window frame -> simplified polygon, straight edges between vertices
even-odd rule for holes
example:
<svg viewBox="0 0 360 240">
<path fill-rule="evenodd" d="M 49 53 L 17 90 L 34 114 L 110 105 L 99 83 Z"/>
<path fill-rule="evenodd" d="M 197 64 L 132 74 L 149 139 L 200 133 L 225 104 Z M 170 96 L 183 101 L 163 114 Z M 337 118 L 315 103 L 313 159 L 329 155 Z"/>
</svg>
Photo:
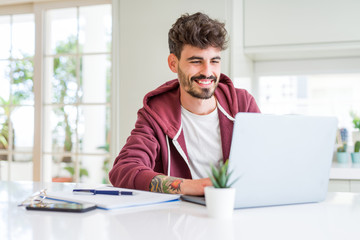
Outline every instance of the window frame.
<svg viewBox="0 0 360 240">
<path fill-rule="evenodd" d="M 33 9 L 31 4 L 25 4 L 18 6 L 14 7 L 10 6 L 6 6 L 4 7 L 0 5 L 0 16 L 10 16 L 11 20 L 11 24 L 13 23 L 13 19 L 14 15 L 29 14 L 34 14 L 34 26 L 35 24 L 35 15 L 32 9 Z M 8 157 L 7 166 L 7 171 L 8 181 L 12 176 L 11 168 L 12 169 L 13 156 L 17 154 L 32 154 L 34 160 L 34 149 L 32 152 L 28 151 L 21 151 L 13 150 L 13 143 L 12 143 L 14 138 L 13 133 L 13 126 L 10 121 L 9 128 L 9 137 L 10 141 L 8 149 L 5 151 Z M 35 76 L 33 76 L 34 100 L 33 104 L 27 104 L 21 103 L 17 105 L 12 103 L 9 106 L 13 111 L 15 107 L 23 107 L 30 106 L 34 108 L 34 117 L 35 115 L 35 84 L 34 82 Z M 10 55 L 9 62 L 13 62 L 19 60 L 19 59 L 11 57 Z M 35 69 L 35 51 L 32 58 L 33 62 L 33 66 Z M 13 81 L 13 76 L 9 77 L 12 79 L 11 82 Z M 28 58 L 23 58 L 24 61 Z M 10 100 L 11 98 L 11 92 L 10 94 Z M 32 144 L 35 145 L 35 142 Z M 35 128 L 34 133 L 35 135 Z M 11 114 L 10 117 L 11 120 Z"/>
<path fill-rule="evenodd" d="M 34 94 L 34 132 L 33 161 L 33 181 L 43 182 L 48 180 L 44 172 L 47 168 L 51 167 L 44 163 L 43 157 L 44 153 L 43 148 L 43 143 L 44 129 L 42 128 L 44 121 L 44 113 L 43 90 L 45 82 L 44 73 L 44 60 L 46 56 L 45 49 L 45 41 L 46 37 L 45 26 L 45 13 L 47 10 L 64 8 L 78 7 L 105 4 L 112 4 L 112 49 L 110 54 L 112 66 L 111 78 L 110 109 L 111 114 L 110 125 L 110 129 L 119 129 L 117 122 L 119 114 L 115 115 L 118 104 L 115 105 L 114 98 L 115 87 L 119 85 L 117 81 L 119 73 L 116 70 L 117 55 L 118 23 L 117 24 L 119 3 L 114 0 L 93 0 L 59 1 L 49 0 L 44 2 L 28 1 L 24 1 L 24 3 L 15 5 L 0 5 L 0 15 L 9 15 L 30 13 L 34 14 L 35 24 L 35 51 L 33 59 L 34 63 L 33 84 Z M 119 137 L 111 136 L 110 142 L 110 158 L 113 158 L 116 151 L 111 146 L 115 146 L 118 141 Z M 79 171 L 76 169 L 75 182 L 79 182 Z M 9 162 L 8 170 L 10 179 L 11 166 Z M 113 122 L 116 125 L 113 127 Z"/>
</svg>

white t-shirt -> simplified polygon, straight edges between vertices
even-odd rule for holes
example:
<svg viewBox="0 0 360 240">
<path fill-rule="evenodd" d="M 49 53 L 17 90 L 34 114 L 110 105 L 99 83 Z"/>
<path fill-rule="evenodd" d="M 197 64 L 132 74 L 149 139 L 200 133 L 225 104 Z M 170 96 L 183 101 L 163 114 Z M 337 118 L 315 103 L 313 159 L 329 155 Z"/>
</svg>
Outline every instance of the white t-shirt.
<svg viewBox="0 0 360 240">
<path fill-rule="evenodd" d="M 207 115 L 200 115 L 194 114 L 182 107 L 181 113 L 181 117 L 184 134 L 189 159 L 189 165 L 193 179 L 206 178 L 210 172 L 210 164 L 216 164 L 223 159 L 219 120 L 217 107 L 214 111 Z"/>
</svg>

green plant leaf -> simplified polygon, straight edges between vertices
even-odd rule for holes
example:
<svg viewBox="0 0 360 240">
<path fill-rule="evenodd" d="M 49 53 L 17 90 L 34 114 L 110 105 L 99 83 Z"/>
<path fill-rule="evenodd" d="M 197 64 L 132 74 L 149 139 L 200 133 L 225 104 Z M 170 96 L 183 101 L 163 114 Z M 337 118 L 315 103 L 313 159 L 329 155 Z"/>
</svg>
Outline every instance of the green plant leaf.
<svg viewBox="0 0 360 240">
<path fill-rule="evenodd" d="M 232 170 L 231 172 L 227 174 L 225 186 L 226 185 L 228 189 L 230 186 L 228 184 L 230 178 L 233 172 Z"/>
<path fill-rule="evenodd" d="M 359 152 L 360 150 L 360 141 L 356 141 L 354 147 L 354 152 Z"/>
<path fill-rule="evenodd" d="M 89 177 L 87 176 L 89 176 L 87 169 L 83 168 L 81 168 L 80 171 L 80 177 L 85 176 Z"/>
<path fill-rule="evenodd" d="M 101 149 L 107 151 L 105 152 L 110 152 L 110 147 L 109 143 L 107 143 L 103 146 L 99 146 L 98 149 Z"/>
<path fill-rule="evenodd" d="M 216 180 L 217 179 L 219 178 L 219 173 L 215 167 L 214 165 L 211 165 L 212 174 Z"/>
<path fill-rule="evenodd" d="M 4 137 L 6 136 L 0 135 L 0 142 L 4 147 L 6 150 L 8 147 L 8 143 L 6 138 Z"/>
<path fill-rule="evenodd" d="M 234 181 L 229 184 L 228 183 L 228 188 L 230 188 L 234 183 L 240 179 L 240 177 L 237 177 Z"/>
<path fill-rule="evenodd" d="M 220 162 L 220 172 L 222 173 L 226 173 L 227 171 L 227 161 L 225 164 L 222 162 Z"/>
<path fill-rule="evenodd" d="M 232 170 L 229 174 L 228 169 L 228 160 L 224 161 L 226 162 L 219 162 L 218 166 L 216 168 L 212 163 L 211 166 L 211 174 L 208 174 L 215 188 L 229 188 L 233 183 L 237 181 L 239 179 L 235 179 L 232 184 L 228 184 L 231 174 L 232 176 L 233 171 Z"/>
<path fill-rule="evenodd" d="M 219 179 L 219 184 L 221 187 L 222 188 L 226 188 L 226 173 L 225 171 L 221 171 Z"/>
<path fill-rule="evenodd" d="M 89 176 L 89 174 L 87 170 L 88 169 L 82 168 L 80 168 L 80 173 L 79 171 L 80 177 L 85 176 Z M 72 176 L 74 176 L 75 172 L 74 167 L 70 166 L 67 166 L 63 168 L 68 171 L 71 175 Z"/>
<path fill-rule="evenodd" d="M 74 176 L 74 168 L 69 166 L 63 168 L 68 171 L 71 175 L 72 176 Z"/>
<path fill-rule="evenodd" d="M 210 178 L 214 187 L 217 188 L 222 188 L 220 186 L 213 176 L 210 176 Z"/>
</svg>

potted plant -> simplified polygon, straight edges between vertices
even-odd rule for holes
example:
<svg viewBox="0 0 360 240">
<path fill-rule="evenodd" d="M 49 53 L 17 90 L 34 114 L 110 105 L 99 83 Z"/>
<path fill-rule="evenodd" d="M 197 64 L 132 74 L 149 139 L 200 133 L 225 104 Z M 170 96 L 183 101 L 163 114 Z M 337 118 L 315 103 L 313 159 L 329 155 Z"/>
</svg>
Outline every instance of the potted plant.
<svg viewBox="0 0 360 240">
<path fill-rule="evenodd" d="M 355 113 L 356 112 L 351 112 L 350 114 L 353 119 L 353 125 L 356 131 L 355 130 L 352 134 L 352 139 L 354 143 L 358 141 L 360 141 L 360 116 Z"/>
<path fill-rule="evenodd" d="M 75 171 L 74 167 L 70 166 L 67 166 L 62 169 L 66 170 L 71 176 L 72 177 L 54 177 L 52 178 L 52 182 L 72 182 L 74 181 Z M 84 168 L 80 168 L 80 173 L 79 171 L 80 179 L 81 180 L 84 176 L 88 177 L 89 175 L 88 170 Z"/>
<path fill-rule="evenodd" d="M 337 153 L 337 161 L 340 163 L 347 163 L 349 158 L 348 156 L 347 149 L 347 144 L 348 134 L 347 129 L 343 128 L 341 128 L 338 132 L 337 140 L 338 144 Z"/>
<path fill-rule="evenodd" d="M 354 151 L 355 152 L 351 153 L 352 162 L 355 164 L 359 164 L 360 162 L 360 141 L 356 141 L 354 147 Z"/>
<path fill-rule="evenodd" d="M 75 171 L 74 167 L 70 166 L 67 166 L 63 168 L 65 169 L 65 170 L 69 172 L 72 177 L 72 181 L 73 179 L 74 181 Z M 81 180 L 84 176 L 88 177 L 89 175 L 87 169 L 83 168 L 80 168 L 80 173 L 79 171 L 80 178 Z"/>
<path fill-rule="evenodd" d="M 213 186 L 205 187 L 205 192 L 206 206 L 208 210 L 209 216 L 219 218 L 226 218 L 231 217 L 233 212 L 235 199 L 235 188 L 230 187 L 239 179 L 235 179 L 232 183 L 229 183 L 230 175 L 231 177 L 232 172 L 228 173 L 228 160 L 226 160 L 224 164 L 222 160 L 217 167 L 211 164 L 211 173 L 209 176 L 212 182 Z"/>
</svg>

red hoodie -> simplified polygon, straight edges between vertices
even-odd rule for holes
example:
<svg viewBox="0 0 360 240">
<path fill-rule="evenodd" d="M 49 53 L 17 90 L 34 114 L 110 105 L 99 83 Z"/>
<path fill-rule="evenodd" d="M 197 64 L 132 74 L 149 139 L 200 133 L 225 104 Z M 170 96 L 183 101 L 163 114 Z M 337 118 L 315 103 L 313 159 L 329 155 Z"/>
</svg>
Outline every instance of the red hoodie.
<svg viewBox="0 0 360 240">
<path fill-rule="evenodd" d="M 188 164 L 188 156 L 183 132 L 181 122 L 181 111 L 179 81 L 175 79 L 164 84 L 149 93 L 144 97 L 143 106 L 138 112 L 138 117 L 134 128 L 126 143 L 115 160 L 113 167 L 109 173 L 109 178 L 113 186 L 127 188 L 143 190 L 149 190 L 151 181 L 155 176 L 160 174 L 188 179 L 192 178 Z M 260 112 L 260 111 L 254 99 L 246 90 L 240 89 L 235 89 L 230 79 L 222 73 L 219 84 L 215 92 L 218 110 L 223 154 L 223 159 L 228 159 L 229 155 L 232 136 L 234 116 L 239 112 Z"/>
</svg>

